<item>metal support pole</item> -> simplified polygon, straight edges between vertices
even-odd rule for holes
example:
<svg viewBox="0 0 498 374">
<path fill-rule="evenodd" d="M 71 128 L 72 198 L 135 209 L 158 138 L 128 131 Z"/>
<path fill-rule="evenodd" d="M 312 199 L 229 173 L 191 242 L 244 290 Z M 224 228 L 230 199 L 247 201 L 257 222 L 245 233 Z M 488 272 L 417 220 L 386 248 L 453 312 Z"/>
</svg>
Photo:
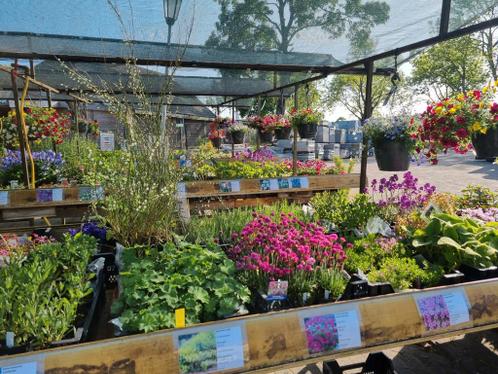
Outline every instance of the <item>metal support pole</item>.
<svg viewBox="0 0 498 374">
<path fill-rule="evenodd" d="M 52 108 L 52 100 L 51 93 L 50 91 L 46 91 L 47 100 L 48 106 L 48 108 Z M 56 144 L 54 140 L 52 138 L 52 148 L 55 153 L 56 151 Z"/>
<path fill-rule="evenodd" d="M 293 175 L 296 176 L 297 174 L 297 139 L 298 133 L 297 129 L 294 125 L 293 128 L 293 144 L 292 148 L 293 154 Z M 294 88 L 294 106 L 295 110 L 298 110 L 298 88 L 297 84 Z"/>
<path fill-rule="evenodd" d="M 26 159 L 26 147 L 22 130 L 21 125 L 22 127 L 21 111 L 24 108 L 20 108 L 18 88 L 16 79 L 17 77 L 17 60 L 11 71 L 11 79 L 16 116 L 18 137 L 19 139 L 20 150 L 21 156 L 23 176 L 23 182 L 28 189 L 30 185 L 29 180 L 29 172 L 28 165 Z"/>
<path fill-rule="evenodd" d="M 236 101 L 232 102 L 232 123 L 235 122 L 235 102 Z M 233 158 L 235 153 L 234 150 L 234 142 L 233 135 L 231 135 L 231 153 Z"/>
<path fill-rule="evenodd" d="M 362 122 L 367 119 L 371 117 L 373 109 L 372 106 L 372 87 L 373 81 L 374 63 L 373 61 L 369 61 L 365 63 L 365 67 L 367 72 L 367 78 L 365 94 L 364 114 L 363 115 Z M 368 141 L 363 134 L 361 160 L 360 183 L 360 192 L 365 192 L 367 185 L 367 172 L 368 150 Z"/>
</svg>

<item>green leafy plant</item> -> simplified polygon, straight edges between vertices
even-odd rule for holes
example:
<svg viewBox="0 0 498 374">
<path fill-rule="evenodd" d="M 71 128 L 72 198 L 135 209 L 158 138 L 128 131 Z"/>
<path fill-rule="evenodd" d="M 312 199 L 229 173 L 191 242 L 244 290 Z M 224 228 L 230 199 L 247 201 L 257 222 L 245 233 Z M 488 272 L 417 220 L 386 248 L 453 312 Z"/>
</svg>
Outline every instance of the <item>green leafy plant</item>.
<svg viewBox="0 0 498 374">
<path fill-rule="evenodd" d="M 412 244 L 414 248 L 428 260 L 432 263 L 443 266 L 445 270 L 451 271 L 457 268 L 462 264 L 480 267 L 487 267 L 497 263 L 498 245 L 498 223 L 492 222 L 482 225 L 469 218 L 463 218 L 443 213 L 439 214 L 434 214 L 425 228 L 416 230 L 414 234 Z"/>
<path fill-rule="evenodd" d="M 489 188 L 477 185 L 470 185 L 463 189 L 461 195 L 457 199 L 457 205 L 459 209 L 471 209 L 480 208 L 484 209 L 491 208 L 498 208 L 498 192 L 494 192 Z"/>
<path fill-rule="evenodd" d="M 330 299 L 335 300 L 340 297 L 343 293 L 345 289 L 347 284 L 347 280 L 341 272 L 336 269 L 320 269 L 318 276 L 318 285 L 324 290 L 330 291 Z"/>
<path fill-rule="evenodd" d="M 16 345 L 28 345 L 34 348 L 46 347 L 49 343 L 63 339 L 72 329 L 78 316 L 77 311 L 81 303 L 92 291 L 90 284 L 91 275 L 86 269 L 92 254 L 96 251 L 96 238 L 77 233 L 74 237 L 65 236 L 63 243 L 51 243 L 39 245 L 26 255 L 21 252 L 12 252 L 7 266 L 0 267 L 0 337 L 4 340 L 6 332 L 14 332 Z"/>
<path fill-rule="evenodd" d="M 191 324 L 218 319 L 236 312 L 240 306 L 249 300 L 249 290 L 235 279 L 235 264 L 215 245 L 209 244 L 205 247 L 180 241 L 176 243 L 170 242 L 158 248 L 142 247 L 134 247 L 125 249 L 124 266 L 120 275 L 122 280 L 123 292 L 113 306 L 113 312 L 119 314 L 125 330 L 131 332 L 143 331 L 148 332 L 175 326 L 175 309 L 186 308 L 186 324 Z"/>
<path fill-rule="evenodd" d="M 424 271 L 419 267 L 414 259 L 405 257 L 403 258 L 388 257 L 382 261 L 379 268 L 372 271 L 367 275 L 370 282 L 389 282 L 395 290 L 403 290 L 411 287 L 416 280 L 424 276 Z"/>
</svg>

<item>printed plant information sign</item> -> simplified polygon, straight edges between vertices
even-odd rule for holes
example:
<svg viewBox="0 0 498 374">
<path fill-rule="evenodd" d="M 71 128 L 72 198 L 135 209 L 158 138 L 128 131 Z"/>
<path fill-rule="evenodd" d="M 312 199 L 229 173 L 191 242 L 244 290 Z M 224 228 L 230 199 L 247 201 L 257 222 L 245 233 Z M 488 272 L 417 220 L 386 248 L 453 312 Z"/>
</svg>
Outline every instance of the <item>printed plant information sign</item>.
<svg viewBox="0 0 498 374">
<path fill-rule="evenodd" d="M 241 326 L 233 326 L 217 330 L 203 330 L 193 333 L 178 335 L 178 351 L 180 370 L 181 374 L 202 373 L 244 367 L 243 338 Z"/>
<path fill-rule="evenodd" d="M 53 189 L 52 190 L 52 200 L 55 201 L 63 201 L 63 189 L 61 188 L 55 188 Z"/>
<path fill-rule="evenodd" d="M 270 281 L 269 283 L 267 296 L 266 300 L 269 301 L 275 301 L 286 300 L 287 298 L 288 285 L 288 281 L 283 281 L 280 280 L 276 281 Z"/>
<path fill-rule="evenodd" d="M 52 190 L 50 189 L 37 189 L 36 192 L 36 198 L 37 202 L 51 202 L 53 199 Z"/>
<path fill-rule="evenodd" d="M 330 352 L 336 350 L 358 347 L 361 347 L 361 338 L 359 317 L 356 309 L 352 309 L 321 315 L 305 316 L 303 320 L 309 353 L 313 354 Z"/>
<path fill-rule="evenodd" d="M 273 190 L 277 190 L 281 189 L 279 187 L 278 179 L 270 179 L 270 190 L 275 191 Z"/>
<path fill-rule="evenodd" d="M 458 324 L 468 322 L 470 319 L 468 302 L 463 289 L 457 289 L 452 291 L 444 292 L 417 297 L 416 302 L 419 312 L 426 330 L 431 331 L 452 326 Z"/>
<path fill-rule="evenodd" d="M 0 191 L 0 205 L 8 205 L 9 198 L 9 194 L 8 191 Z"/>
<path fill-rule="evenodd" d="M 219 189 L 221 193 L 238 192 L 240 192 L 240 181 L 238 180 L 235 180 L 231 181 L 224 181 L 220 182 L 220 186 Z"/>
<path fill-rule="evenodd" d="M 178 198 L 185 198 L 186 196 L 186 184 L 183 182 L 181 182 L 177 184 L 177 194 Z"/>
<path fill-rule="evenodd" d="M 30 363 L 26 363 L 8 366 L 0 368 L 0 374 L 36 374 L 37 372 L 37 363 L 35 362 L 28 362 Z"/>
<path fill-rule="evenodd" d="M 270 190 L 271 186 L 271 180 L 269 179 L 261 179 L 260 182 L 260 190 Z"/>
</svg>

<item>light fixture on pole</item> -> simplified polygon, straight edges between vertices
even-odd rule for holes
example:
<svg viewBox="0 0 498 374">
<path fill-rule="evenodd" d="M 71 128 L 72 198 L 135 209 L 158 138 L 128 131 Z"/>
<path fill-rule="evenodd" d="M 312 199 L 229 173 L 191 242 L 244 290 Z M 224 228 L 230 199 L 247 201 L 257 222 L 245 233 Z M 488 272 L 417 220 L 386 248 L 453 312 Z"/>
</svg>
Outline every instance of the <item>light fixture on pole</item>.
<svg viewBox="0 0 498 374">
<path fill-rule="evenodd" d="M 168 45 L 170 44 L 171 38 L 171 29 L 173 25 L 176 21 L 178 17 L 182 1 L 183 0 L 163 0 L 164 10 L 164 15 L 166 22 L 168 26 Z"/>
</svg>

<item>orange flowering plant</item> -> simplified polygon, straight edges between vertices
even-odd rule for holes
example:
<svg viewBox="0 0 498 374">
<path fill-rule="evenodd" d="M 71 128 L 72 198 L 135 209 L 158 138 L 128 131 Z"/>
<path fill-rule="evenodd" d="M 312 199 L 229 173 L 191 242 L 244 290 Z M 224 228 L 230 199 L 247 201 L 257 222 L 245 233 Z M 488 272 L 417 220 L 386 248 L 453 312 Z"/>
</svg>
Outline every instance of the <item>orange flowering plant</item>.
<svg viewBox="0 0 498 374">
<path fill-rule="evenodd" d="M 473 90 L 430 104 L 420 117 L 416 133 L 412 135 L 416 142 L 416 152 L 422 154 L 434 164 L 438 163 L 436 155 L 440 152 L 446 152 L 451 149 L 458 153 L 463 154 L 472 149 L 472 136 L 478 134 L 485 134 L 490 128 L 498 123 L 498 104 L 492 102 L 492 95 L 497 89 L 489 85 L 482 90 Z"/>
<path fill-rule="evenodd" d="M 29 141 L 36 142 L 40 142 L 44 139 L 51 139 L 57 144 L 62 143 L 64 138 L 69 132 L 70 120 L 68 115 L 60 113 L 56 110 L 52 108 L 33 107 L 24 108 L 25 116 L 25 122 Z M 0 134 L 5 146 L 11 148 L 18 147 L 18 139 L 17 120 L 15 111 L 10 111 L 7 116 L 0 118 Z"/>
</svg>

